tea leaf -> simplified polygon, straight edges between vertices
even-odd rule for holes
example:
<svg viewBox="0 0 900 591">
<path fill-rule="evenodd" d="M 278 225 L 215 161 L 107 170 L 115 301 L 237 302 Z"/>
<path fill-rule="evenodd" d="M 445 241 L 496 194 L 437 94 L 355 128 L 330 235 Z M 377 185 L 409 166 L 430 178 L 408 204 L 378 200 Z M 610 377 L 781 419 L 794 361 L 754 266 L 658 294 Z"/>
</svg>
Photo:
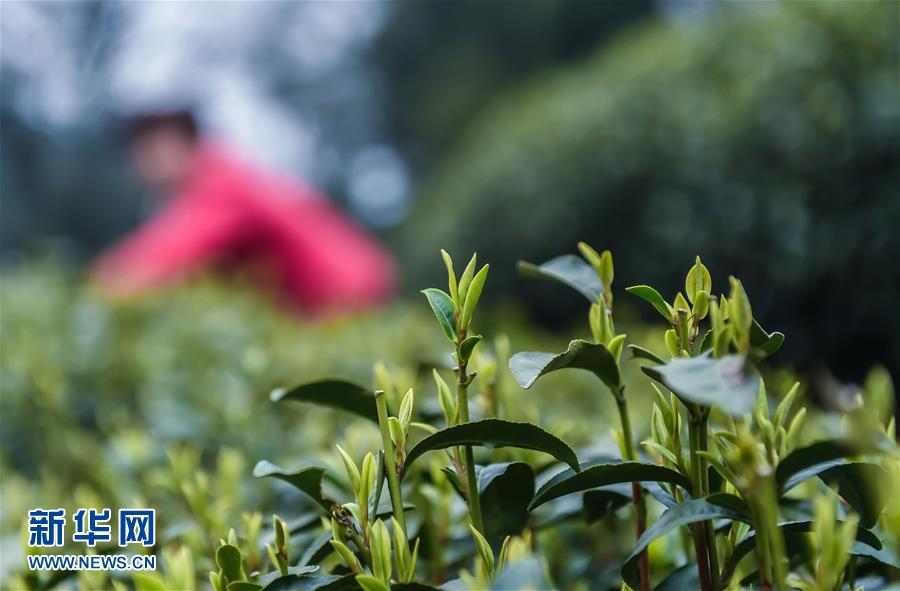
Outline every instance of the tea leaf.
<svg viewBox="0 0 900 591">
<path fill-rule="evenodd" d="M 776 481 L 782 491 L 787 492 L 801 482 L 822 472 L 834 466 L 846 463 L 845 458 L 852 457 L 865 452 L 874 452 L 874 449 L 863 449 L 859 443 L 843 440 L 823 440 L 811 444 L 805 447 L 796 449 L 780 460 L 775 473 Z"/>
<path fill-rule="evenodd" d="M 684 502 L 666 510 L 657 521 L 650 526 L 639 539 L 634 549 L 623 565 L 621 571 L 622 577 L 627 584 L 636 589 L 640 587 L 640 582 L 638 574 L 638 560 L 640 556 L 653 540 L 683 526 L 693 523 L 713 519 L 728 519 L 750 523 L 749 515 L 734 509 L 744 504 L 738 497 L 722 493 L 717 493 L 703 499 L 697 499 Z"/>
<path fill-rule="evenodd" d="M 877 464 L 865 462 L 853 462 L 832 467 L 819 474 L 819 478 L 830 486 L 837 485 L 838 493 L 859 515 L 861 525 L 866 528 L 871 528 L 875 526 L 887 501 L 886 492 L 881 487 L 881 483 L 890 482 L 890 477 L 886 470 Z"/>
<path fill-rule="evenodd" d="M 467 336 L 460 345 L 460 355 L 463 360 L 468 360 L 471 356 L 477 344 L 481 342 L 483 336 L 479 335 Z"/>
<path fill-rule="evenodd" d="M 564 470 L 545 482 L 536 493 L 529 506 L 529 510 L 533 510 L 537 507 L 549 501 L 572 493 L 584 491 L 611 484 L 638 481 L 655 481 L 676 484 L 690 491 L 690 481 L 681 474 L 673 470 L 654 464 L 638 462 L 624 462 L 606 460 L 602 463 L 583 463 L 579 472 L 569 469 Z"/>
<path fill-rule="evenodd" d="M 521 275 L 528 277 L 553 280 L 573 288 L 584 296 L 592 303 L 600 303 L 603 288 L 597 273 L 593 267 L 580 258 L 574 255 L 563 255 L 539 265 L 519 260 L 517 267 Z"/>
<path fill-rule="evenodd" d="M 657 290 L 647 285 L 639 285 L 626 288 L 627 292 L 637 296 L 647 301 L 670 323 L 674 323 L 674 311 Z"/>
<path fill-rule="evenodd" d="M 459 280 L 458 287 L 458 293 L 461 306 L 464 303 L 468 293 L 469 287 L 473 279 L 477 262 L 477 253 L 473 253 L 472 256 Z"/>
<path fill-rule="evenodd" d="M 448 286 L 451 298 L 454 303 L 458 304 L 459 300 L 457 282 L 452 259 L 448 253 L 445 250 L 441 249 L 441 255 L 446 267 L 448 275 Z"/>
<path fill-rule="evenodd" d="M 258 591 L 264 589 L 261 585 L 254 583 L 246 581 L 237 581 L 231 583 L 226 587 L 227 591 Z"/>
<path fill-rule="evenodd" d="M 489 269 L 489 265 L 485 265 L 473 278 L 466 293 L 465 300 L 461 316 L 460 325 L 462 331 L 466 330 L 471 322 L 473 316 L 482 292 L 483 288 Z"/>
<path fill-rule="evenodd" d="M 253 471 L 254 477 L 272 477 L 287 482 L 308 496 L 329 514 L 334 502 L 323 495 L 321 486 L 325 468 L 313 466 L 292 471 L 288 471 L 263 459 L 257 463 Z"/>
<path fill-rule="evenodd" d="M 346 411 L 378 423 L 377 410 L 371 389 L 363 387 L 348 381 L 337 379 L 326 379 L 297 386 L 289 390 L 279 389 L 273 390 L 270 396 L 271 400 L 276 402 L 284 400 L 310 403 Z"/>
<path fill-rule="evenodd" d="M 359 587 L 356 583 L 354 574 L 341 576 L 337 575 L 313 576 L 301 576 L 290 574 L 277 578 L 264 587 L 264 591 L 358 591 Z"/>
<path fill-rule="evenodd" d="M 454 306 L 453 301 L 449 295 L 439 289 L 433 288 L 428 288 L 421 292 L 426 296 L 434 314 L 438 321 L 444 333 L 451 342 L 456 342 L 456 329 L 454 315 Z"/>
<path fill-rule="evenodd" d="M 242 557 L 239 549 L 233 545 L 227 544 L 218 547 L 215 554 L 215 559 L 217 564 L 228 581 L 237 581 L 242 579 Z"/>
<path fill-rule="evenodd" d="M 631 351 L 633 359 L 642 359 L 651 361 L 657 364 L 666 364 L 665 360 L 646 348 L 633 344 L 626 347 Z"/>
<path fill-rule="evenodd" d="M 566 352 L 556 354 L 541 352 L 522 352 L 515 355 L 509 360 L 509 366 L 516 381 L 523 388 L 530 388 L 538 378 L 553 371 L 569 368 L 584 369 L 592 372 L 611 389 L 617 389 L 620 384 L 620 377 L 618 367 L 615 359 L 605 345 L 589 343 L 583 340 L 572 340 Z"/>
<path fill-rule="evenodd" d="M 360 574 L 356 576 L 356 581 L 363 591 L 391 591 L 388 586 L 378 579 L 369 575 Z"/>
<path fill-rule="evenodd" d="M 528 522 L 528 505 L 534 493 L 535 487 L 535 477 L 533 469 L 525 462 L 508 462 L 510 463 L 491 464 L 478 469 L 477 480 L 485 529 L 484 534 L 492 546 L 498 546 L 506 536 L 520 534 Z"/>
<path fill-rule="evenodd" d="M 496 447 L 512 447 L 542 451 L 577 469 L 578 461 L 574 451 L 561 440 L 533 424 L 512 422 L 496 419 L 486 419 L 479 421 L 466 423 L 442 430 L 423 439 L 409 451 L 404 467 L 404 475 L 414 462 L 426 452 L 464 445 Z"/>
<path fill-rule="evenodd" d="M 766 358 L 772 355 L 780 349 L 783 344 L 785 336 L 779 332 L 767 333 L 754 318 L 750 328 L 750 340 L 751 350 L 750 354 L 753 359 L 758 361 Z"/>
<path fill-rule="evenodd" d="M 707 296 L 711 291 L 712 285 L 710 273 L 697 255 L 694 265 L 687 274 L 685 281 L 685 292 L 690 302 L 695 303 L 696 295 L 701 291 L 706 292 Z"/>
<path fill-rule="evenodd" d="M 582 499 L 582 504 L 584 516 L 589 525 L 605 517 L 614 511 L 632 502 L 630 494 L 623 494 L 619 491 L 607 489 L 598 489 L 585 492 Z"/>
<path fill-rule="evenodd" d="M 739 416 L 752 411 L 756 404 L 759 379 L 755 372 L 747 372 L 745 358 L 734 355 L 715 359 L 705 354 L 698 357 L 675 359 L 664 365 L 656 366 L 642 366 L 642 371 L 671 390 L 684 402 L 695 403 L 707 406 L 715 406 L 734 416 Z"/>
</svg>

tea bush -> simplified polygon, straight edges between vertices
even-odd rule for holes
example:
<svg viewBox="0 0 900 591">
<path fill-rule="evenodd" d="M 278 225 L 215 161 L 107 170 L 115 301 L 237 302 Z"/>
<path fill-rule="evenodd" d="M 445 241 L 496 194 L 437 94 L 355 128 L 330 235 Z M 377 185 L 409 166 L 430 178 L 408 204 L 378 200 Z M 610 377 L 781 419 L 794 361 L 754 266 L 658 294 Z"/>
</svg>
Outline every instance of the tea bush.
<svg viewBox="0 0 900 591">
<path fill-rule="evenodd" d="M 461 272 L 446 252 L 447 290 L 427 288 L 417 309 L 431 308 L 436 323 L 409 309 L 305 327 L 264 311 L 252 296 L 226 297 L 210 286 L 158 296 L 127 307 L 103 305 L 97 296 L 54 275 L 25 273 L 4 285 L 4 473 L 4 518 L 16 520 L 36 501 L 76 505 L 139 499 L 159 508 L 162 572 L 109 579 L 93 572 L 78 575 L 80 588 L 192 589 L 207 585 L 218 591 L 341 589 L 497 589 L 602 588 L 801 589 L 878 588 L 900 575 L 900 502 L 890 491 L 900 483 L 900 459 L 892 413 L 893 391 L 886 372 L 874 371 L 854 405 L 839 418 L 803 405 L 802 386 L 785 373 L 766 371 L 767 358 L 777 353 L 785 336 L 762 329 L 739 279 L 719 290 L 698 256 L 673 300 L 643 284 L 615 291 L 612 255 L 581 244 L 582 258 L 567 254 L 542 264 L 519 263 L 521 274 L 564 284 L 585 297 L 585 335 L 564 346 L 556 338 L 538 338 L 477 304 L 490 282 L 489 269 L 473 256 Z M 627 297 L 646 301 L 665 321 L 653 339 L 639 326 L 622 331 L 612 305 Z M 36 468 L 7 451 L 9 443 L 31 436 L 33 418 L 45 433 Z M 17 572 L 9 585 L 40 589 L 73 584 L 73 579 Z M 275 388 L 267 399 L 259 394 L 300 373 L 300 385 Z M 513 350 L 559 343 L 559 353 Z M 173 414 L 156 411 L 153 401 L 174 407 Z M 13 328 L 7 324 L 7 303 L 15 312 Z M 277 511 L 268 526 L 259 511 Z M 257 482 L 246 481 L 251 458 Z"/>
<path fill-rule="evenodd" d="M 517 257 L 541 260 L 574 248 L 573 235 L 598 240 L 616 251 L 627 281 L 649 281 L 673 291 L 682 279 L 675 261 L 708 251 L 710 267 L 738 274 L 755 294 L 759 316 L 791 333 L 787 357 L 810 365 L 823 360 L 853 376 L 877 359 L 900 372 L 900 311 L 892 303 L 900 299 L 900 235 L 893 229 L 900 225 L 900 169 L 896 155 L 900 117 L 896 73 L 900 59 L 897 47 L 897 5 L 880 1 L 707 4 L 705 17 L 686 23 L 662 19 L 629 29 L 582 63 L 545 75 L 500 99 L 469 125 L 463 138 L 430 179 L 398 243 L 420 283 L 437 278 L 430 254 L 440 248 L 473 248 L 496 264 L 493 293 L 516 293 L 521 288 L 512 271 Z M 569 317 L 569 310 L 541 306 L 542 314 Z M 855 343 L 865 337 L 872 346 L 863 352 Z M 842 321 L 831 322 L 836 310 L 841 310 Z"/>
<path fill-rule="evenodd" d="M 205 587 L 215 541 L 248 512 L 263 511 L 295 516 L 303 511 L 281 487 L 252 485 L 251 467 L 261 458 L 295 460 L 332 454 L 335 438 L 350 438 L 349 451 L 378 441 L 366 426 L 316 407 L 274 407 L 266 396 L 272 390 L 299 380 L 333 376 L 370 382 L 376 362 L 382 363 L 401 386 L 417 385 L 430 378 L 431 366 L 444 361 L 444 353 L 425 308 L 400 304 L 381 312 L 309 325 L 280 313 L 251 291 L 206 282 L 124 303 L 109 302 L 58 261 L 29 261 L 0 274 L 0 312 L 2 319 L 0 366 L 0 493 L 3 509 L 0 519 L 0 588 L 21 589 L 23 529 L 28 509 L 40 506 L 64 507 L 70 512 L 78 506 L 119 507 L 145 503 L 157 509 L 162 546 L 178 571 L 190 571 L 192 580 Z M 571 420 L 570 408 L 589 413 L 589 381 L 569 379 L 563 406 L 542 410 L 554 428 L 578 441 L 589 441 L 592 427 Z M 527 328 L 508 309 L 493 322 L 518 346 L 558 340 Z M 536 421 L 538 409 L 516 401 L 521 417 Z M 86 588 L 107 588 L 110 583 L 91 579 Z M 27 581 L 32 587 L 43 588 L 52 578 Z M 514 384 L 501 379 L 500 388 L 510 392 Z"/>
</svg>

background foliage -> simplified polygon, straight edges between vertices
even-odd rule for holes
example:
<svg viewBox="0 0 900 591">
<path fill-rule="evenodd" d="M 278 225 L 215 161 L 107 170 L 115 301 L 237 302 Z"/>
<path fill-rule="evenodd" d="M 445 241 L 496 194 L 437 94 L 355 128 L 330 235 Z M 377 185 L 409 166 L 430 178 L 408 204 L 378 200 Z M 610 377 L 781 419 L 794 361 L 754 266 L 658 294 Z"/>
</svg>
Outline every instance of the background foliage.
<svg viewBox="0 0 900 591">
<path fill-rule="evenodd" d="M 649 22 L 619 35 L 614 42 L 583 63 L 534 79 L 526 88 L 506 94 L 466 129 L 465 137 L 429 181 L 400 245 L 421 275 L 437 276 L 428 254 L 441 246 L 473 248 L 497 264 L 495 288 L 513 290 L 515 259 L 540 260 L 574 249 L 575 236 L 613 249 L 628 282 L 644 281 L 673 290 L 679 285 L 679 260 L 686 264 L 700 251 L 713 269 L 729 268 L 744 280 L 764 321 L 792 335 L 785 352 L 807 366 L 823 361 L 858 376 L 874 357 L 898 370 L 900 311 L 892 303 L 900 299 L 900 235 L 893 229 L 900 224 L 900 169 L 896 153 L 900 125 L 896 4 L 835 2 L 795 4 L 716 13 L 703 23 Z M 864 353 L 856 345 L 861 338 L 874 345 Z"/>
</svg>

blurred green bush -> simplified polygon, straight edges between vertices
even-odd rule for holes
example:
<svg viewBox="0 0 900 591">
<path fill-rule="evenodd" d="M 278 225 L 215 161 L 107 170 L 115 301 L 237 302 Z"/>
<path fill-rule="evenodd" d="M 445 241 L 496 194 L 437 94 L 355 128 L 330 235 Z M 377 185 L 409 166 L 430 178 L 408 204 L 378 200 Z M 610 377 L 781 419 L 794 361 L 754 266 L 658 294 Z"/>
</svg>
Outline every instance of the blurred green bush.
<svg viewBox="0 0 900 591">
<path fill-rule="evenodd" d="M 125 302 L 110 301 L 58 262 L 29 262 L 7 269 L 0 276 L 2 331 L 0 358 L 0 496 L 4 502 L 0 526 L 0 588 L 21 588 L 11 577 L 22 569 L 27 511 L 37 507 L 103 507 L 150 506 L 156 508 L 160 544 L 172 565 L 167 572 L 196 570 L 196 580 L 205 582 L 217 540 L 255 511 L 297 518 L 305 508 L 286 488 L 252 478 L 254 463 L 265 458 L 291 466 L 305 461 L 334 462 L 334 470 L 341 470 L 333 444 L 342 440 L 352 453 L 378 445 L 379 431 L 367 422 L 311 405 L 271 403 L 267 394 L 274 388 L 330 376 L 373 384 L 373 364 L 383 361 L 400 389 L 417 386 L 424 409 L 440 414 L 430 372 L 432 366 L 451 363 L 424 297 L 369 314 L 310 324 L 276 310 L 259 294 L 239 286 L 204 282 Z M 515 411 L 575 443 L 592 443 L 613 404 L 598 394 L 589 376 L 572 375 L 548 384 L 543 391 L 525 393 L 507 381 L 510 395 L 522 401 Z M 487 334 L 497 334 L 502 325 L 515 347 L 558 349 L 564 340 L 533 331 L 505 311 L 479 319 Z M 109 588 L 95 573 L 81 573 L 82 588 Z M 596 423 L 581 420 L 586 412 L 598 418 Z M 552 405 L 541 398 L 553 392 Z M 191 551 L 185 556 L 176 553 L 185 546 Z M 44 578 L 31 588 L 43 588 Z"/>
<path fill-rule="evenodd" d="M 900 196 L 898 57 L 898 7 L 896 3 L 805 2 L 750 4 L 711 7 L 701 19 L 649 22 L 625 33 L 586 62 L 534 80 L 528 87 L 506 96 L 470 125 L 460 145 L 432 178 L 397 244 L 411 263 L 411 285 L 431 284 L 439 278 L 431 254 L 440 246 L 473 248 L 494 264 L 493 292 L 514 290 L 513 261 L 519 257 L 537 261 L 573 249 L 578 238 L 615 251 L 624 285 L 643 281 L 675 290 L 680 284 L 680 268 L 700 252 L 712 269 L 729 269 L 743 279 L 764 322 L 790 334 L 785 352 L 801 363 L 826 363 L 856 378 L 875 360 L 900 370 L 900 265 Z"/>
</svg>

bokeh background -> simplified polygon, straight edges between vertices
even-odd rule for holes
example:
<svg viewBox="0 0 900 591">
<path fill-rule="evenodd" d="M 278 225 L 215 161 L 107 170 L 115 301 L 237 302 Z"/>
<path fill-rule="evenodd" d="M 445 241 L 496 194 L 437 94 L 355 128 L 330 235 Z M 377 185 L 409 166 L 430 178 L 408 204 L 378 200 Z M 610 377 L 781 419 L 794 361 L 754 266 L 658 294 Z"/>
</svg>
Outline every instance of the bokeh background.
<svg viewBox="0 0 900 591">
<path fill-rule="evenodd" d="M 193 511 L 224 494 L 223 512 L 169 524 L 171 537 L 218 531 L 246 505 L 259 509 L 277 503 L 275 492 L 241 480 L 259 458 L 295 457 L 332 440 L 340 424 L 306 411 L 303 434 L 290 427 L 301 415 L 268 409 L 266 389 L 327 373 L 370 379 L 372 363 L 382 358 L 414 384 L 417 362 L 441 355 L 441 342 L 416 291 L 444 281 L 438 250 L 445 247 L 461 259 L 472 250 L 491 265 L 484 330 L 509 333 L 514 350 L 561 347 L 586 315 L 577 297 L 517 278 L 515 260 L 541 261 L 571 251 L 580 239 L 615 253 L 617 286 L 649 283 L 671 298 L 699 252 L 721 290 L 730 273 L 742 279 L 762 325 L 789 335 L 775 362 L 803 377 L 809 395 L 827 407 L 835 384 L 861 381 L 874 365 L 886 366 L 897 382 L 900 357 L 900 3 L 892 1 L 712 2 L 638 0 L 631 2 L 437 2 L 2 2 L 0 10 L 0 299 L 2 319 L 3 571 L 17 552 L 22 512 L 40 500 L 170 498 Z M 132 304 L 111 302 L 83 282 L 90 259 L 152 214 L 152 204 L 129 170 L 123 124 L 130 113 L 175 104 L 194 104 L 205 130 L 266 167 L 309 180 L 385 241 L 402 266 L 403 290 L 397 303 L 381 313 L 319 326 L 287 318 L 244 288 L 201 283 Z M 616 302 L 638 335 L 652 314 L 623 294 Z M 589 441 L 594 428 L 566 423 L 563 412 L 555 429 Z M 576 378 L 561 410 L 580 409 L 585 383 Z M 198 465 L 210 471 L 205 497 L 192 482 Z"/>
<path fill-rule="evenodd" d="M 579 239 L 615 251 L 622 283 L 648 282 L 674 293 L 685 265 L 699 252 L 721 281 L 727 271 L 743 278 L 765 323 L 790 333 L 785 355 L 810 367 L 823 363 L 845 379 L 857 379 L 873 360 L 899 367 L 900 297 L 900 84 L 898 80 L 898 6 L 896 2 L 709 3 L 705 2 L 534 2 L 464 3 L 279 2 L 273 3 L 4 3 L 2 55 L 2 249 L 5 268 L 35 253 L 52 251 L 79 265 L 138 223 L 149 212 L 125 162 L 120 123 L 128 113 L 168 104 L 194 104 L 209 133 L 225 138 L 258 163 L 311 180 L 358 219 L 379 231 L 402 262 L 408 294 L 438 278 L 437 249 L 476 250 L 495 267 L 490 296 L 496 299 L 516 292 L 515 259 L 541 260 L 572 250 Z M 542 307 L 540 293 L 524 298 L 542 321 L 571 321 L 567 306 Z"/>
</svg>

